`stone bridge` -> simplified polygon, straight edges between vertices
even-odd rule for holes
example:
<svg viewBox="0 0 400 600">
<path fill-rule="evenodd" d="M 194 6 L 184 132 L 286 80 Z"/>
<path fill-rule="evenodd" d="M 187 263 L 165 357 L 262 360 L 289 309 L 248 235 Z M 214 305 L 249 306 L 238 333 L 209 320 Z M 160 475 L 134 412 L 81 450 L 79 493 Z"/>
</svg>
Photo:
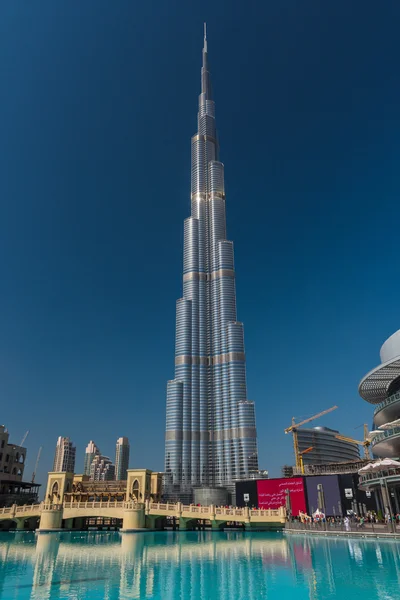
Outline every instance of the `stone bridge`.
<svg viewBox="0 0 400 600">
<path fill-rule="evenodd" d="M 145 469 L 129 469 L 127 473 L 127 480 L 119 482 L 92 482 L 84 480 L 84 476 L 65 472 L 49 472 L 45 500 L 38 504 L 0 508 L 0 521 L 11 520 L 15 522 L 18 529 L 24 529 L 26 521 L 32 520 L 29 524 L 30 528 L 35 528 L 39 519 L 39 531 L 53 531 L 63 529 L 81 528 L 83 521 L 89 518 L 106 518 L 122 520 L 122 531 L 130 531 L 161 528 L 166 518 L 174 519 L 174 524 L 181 530 L 191 529 L 199 523 L 209 522 L 214 530 L 221 529 L 227 523 L 242 523 L 246 528 L 257 527 L 280 528 L 284 526 L 286 513 L 284 507 L 274 510 L 256 510 L 247 508 L 232 508 L 209 506 L 185 505 L 179 502 L 166 504 L 159 501 L 161 496 L 161 475 Z"/>
<path fill-rule="evenodd" d="M 39 531 L 50 531 L 61 530 L 64 521 L 64 528 L 71 528 L 71 521 L 76 518 L 101 517 L 121 519 L 123 524 L 122 531 L 131 531 L 157 528 L 159 519 L 164 517 L 175 518 L 179 524 L 179 530 L 191 529 L 199 521 L 209 521 L 213 529 L 219 530 L 227 523 L 243 523 L 246 528 L 257 527 L 282 527 L 285 522 L 285 507 L 274 510 L 253 509 L 245 508 L 230 508 L 211 506 L 184 505 L 180 503 L 173 504 L 153 503 L 148 500 L 144 503 L 111 501 L 73 501 L 65 500 L 62 504 L 48 503 L 9 507 L 0 509 L 0 520 L 12 520 L 16 522 L 18 529 L 23 529 L 26 520 L 33 518 L 40 519 Z"/>
</svg>

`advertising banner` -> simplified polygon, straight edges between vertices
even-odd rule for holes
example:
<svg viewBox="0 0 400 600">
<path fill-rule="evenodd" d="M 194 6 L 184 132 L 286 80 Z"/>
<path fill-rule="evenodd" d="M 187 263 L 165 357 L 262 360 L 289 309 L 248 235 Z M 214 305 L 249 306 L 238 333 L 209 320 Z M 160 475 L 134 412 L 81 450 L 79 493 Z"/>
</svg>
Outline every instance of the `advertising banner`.
<svg viewBox="0 0 400 600">
<path fill-rule="evenodd" d="M 286 499 L 285 490 L 289 488 L 290 494 L 290 498 L 293 516 L 297 516 L 300 512 L 306 512 L 306 500 L 303 480 L 300 476 L 299 478 L 289 478 L 267 479 L 257 481 L 258 501 L 258 507 L 261 509 L 276 509 L 286 504 Z"/>
<path fill-rule="evenodd" d="M 328 516 L 342 515 L 342 508 L 339 484 L 339 480 L 337 475 L 323 475 L 319 476 L 309 476 L 305 479 L 308 501 L 308 506 L 309 514 L 313 513 L 318 508 Z M 323 494 L 324 506 L 320 506 L 318 495 L 318 486 L 321 485 Z"/>
</svg>

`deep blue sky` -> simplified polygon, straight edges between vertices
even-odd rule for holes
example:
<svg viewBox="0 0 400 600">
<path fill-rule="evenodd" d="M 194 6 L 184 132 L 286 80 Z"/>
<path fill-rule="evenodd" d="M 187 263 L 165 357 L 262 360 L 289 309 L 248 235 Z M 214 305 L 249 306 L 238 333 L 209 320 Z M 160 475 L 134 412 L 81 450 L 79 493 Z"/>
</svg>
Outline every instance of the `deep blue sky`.
<svg viewBox="0 0 400 600">
<path fill-rule="evenodd" d="M 269 2 L 87 0 L 83 2 L 45 0 L 0 3 L 0 63 L 2 82 L 0 101 L 0 422 L 7 425 L 16 443 L 29 428 L 27 477 L 31 473 L 39 445 L 44 445 L 39 480 L 51 467 L 57 435 L 69 435 L 77 445 L 77 470 L 82 470 L 85 443 L 93 438 L 104 453 L 113 456 L 116 437 L 126 435 L 131 439 L 131 466 L 163 469 L 165 382 L 173 376 L 175 301 L 181 294 L 183 221 L 190 212 L 190 136 L 195 132 L 200 73 L 203 20 L 208 22 L 209 51 L 222 156 L 226 169 L 228 236 L 235 241 L 239 319 L 245 323 L 249 398 L 256 401 L 260 466 L 277 475 L 281 464 L 292 461 L 291 439 L 282 433 L 293 415 L 304 417 L 337 403 L 340 408 L 317 424 L 340 428 L 345 434 L 363 436 L 357 425 L 371 421 L 372 409 L 357 396 L 358 380 L 378 363 L 380 343 L 400 326 L 398 256 L 400 124 L 399 35 L 400 3 L 393 1 L 325 2 L 293 0 Z"/>
</svg>

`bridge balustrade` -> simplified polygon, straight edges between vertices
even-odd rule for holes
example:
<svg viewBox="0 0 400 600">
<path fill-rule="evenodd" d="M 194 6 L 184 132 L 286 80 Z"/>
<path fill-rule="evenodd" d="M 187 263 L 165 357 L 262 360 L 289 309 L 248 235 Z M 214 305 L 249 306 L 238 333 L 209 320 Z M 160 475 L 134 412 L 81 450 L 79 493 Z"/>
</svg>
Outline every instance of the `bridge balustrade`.
<svg viewBox="0 0 400 600">
<path fill-rule="evenodd" d="M 18 514 L 29 512 L 39 512 L 41 508 L 42 504 L 34 504 L 30 505 L 26 505 L 18 506 L 17 505 L 15 513 Z"/>
<path fill-rule="evenodd" d="M 182 527 L 188 522 L 203 519 L 218 523 L 240 521 L 248 524 L 252 522 L 258 524 L 272 522 L 284 523 L 285 517 L 285 508 L 275 509 L 254 509 L 233 507 L 229 508 L 222 507 L 189 505 L 162 503 L 155 503 L 148 500 L 144 503 L 139 503 L 132 501 L 123 501 L 111 499 L 100 501 L 87 501 L 64 499 L 63 504 L 44 503 L 0 508 L 0 517 L 4 519 L 9 518 L 13 519 L 34 516 L 43 516 L 47 513 L 44 521 L 49 529 L 60 528 L 63 515 L 67 515 L 68 510 L 73 509 L 79 515 L 79 509 L 85 517 L 91 510 L 93 515 L 102 516 L 102 510 L 107 516 L 110 509 L 117 512 L 123 520 L 131 518 L 132 513 L 143 513 L 143 520 L 145 515 L 154 517 L 161 516 L 167 516 L 180 518 Z M 60 513 L 59 518 L 54 515 L 55 511 Z M 60 525 L 53 524 L 59 519 Z M 54 513 L 50 519 L 49 513 Z M 144 527 L 140 524 L 139 528 Z M 69 515 L 64 517 L 68 519 Z"/>
</svg>

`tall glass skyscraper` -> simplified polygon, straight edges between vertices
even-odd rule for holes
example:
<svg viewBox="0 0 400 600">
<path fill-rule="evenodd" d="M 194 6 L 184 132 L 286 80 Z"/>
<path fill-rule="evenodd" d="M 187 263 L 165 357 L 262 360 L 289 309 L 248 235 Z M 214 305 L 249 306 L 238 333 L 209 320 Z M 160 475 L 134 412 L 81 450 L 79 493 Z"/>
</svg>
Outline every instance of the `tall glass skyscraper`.
<svg viewBox="0 0 400 600">
<path fill-rule="evenodd" d="M 254 404 L 247 399 L 247 395 L 243 324 L 237 321 L 233 242 L 226 239 L 224 166 L 218 159 L 218 144 L 215 121 L 215 105 L 213 100 L 208 62 L 207 40 L 205 31 L 203 48 L 197 134 L 192 137 L 191 189 L 191 216 L 184 221 L 183 295 L 177 302 L 176 315 L 175 377 L 167 386 L 165 481 L 167 497 L 187 498 L 194 486 L 219 487 L 227 486 L 235 480 L 245 478 L 258 469 L 258 461 Z"/>
</svg>

